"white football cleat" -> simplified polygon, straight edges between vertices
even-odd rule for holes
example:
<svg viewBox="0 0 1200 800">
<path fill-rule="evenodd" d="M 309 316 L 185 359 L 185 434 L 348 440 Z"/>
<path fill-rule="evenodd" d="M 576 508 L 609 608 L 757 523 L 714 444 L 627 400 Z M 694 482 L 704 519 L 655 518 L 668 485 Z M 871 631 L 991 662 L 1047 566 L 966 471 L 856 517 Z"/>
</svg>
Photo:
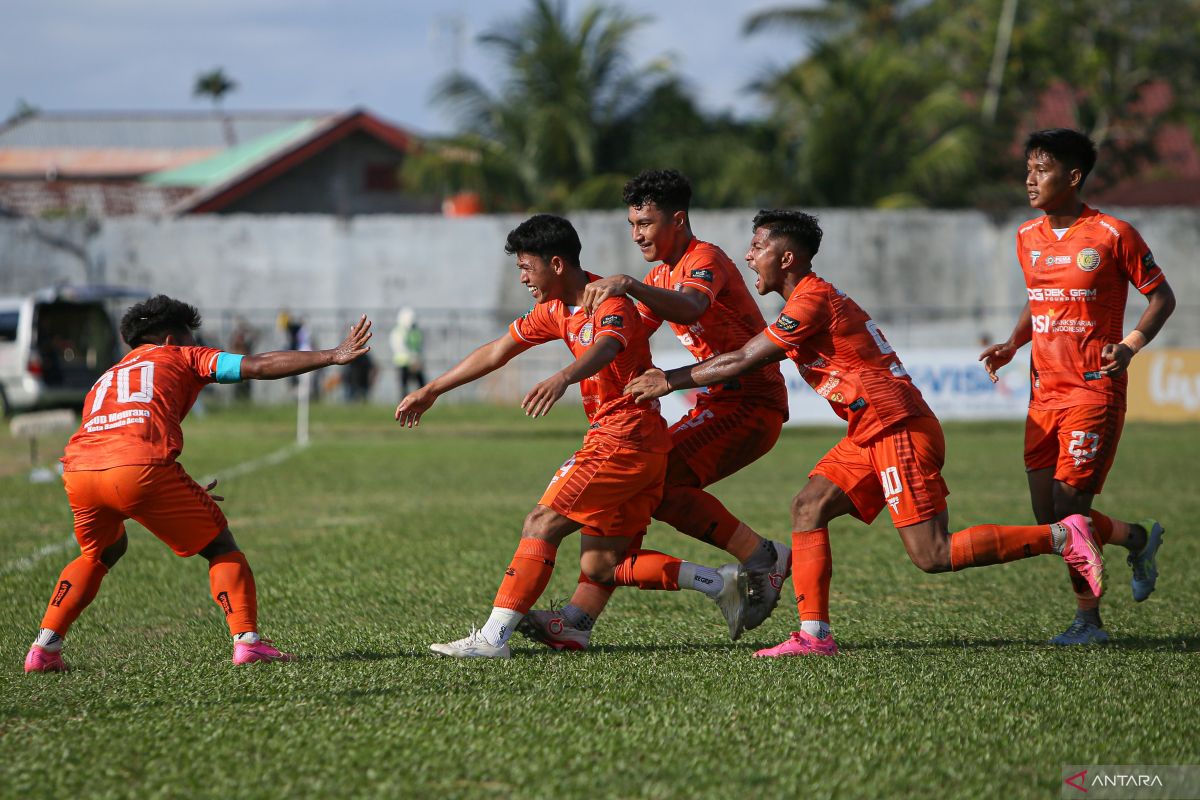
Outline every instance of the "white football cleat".
<svg viewBox="0 0 1200 800">
<path fill-rule="evenodd" d="M 574 627 L 565 620 L 560 610 L 541 610 L 533 609 L 517 625 L 517 631 L 534 641 L 556 650 L 582 651 L 588 647 L 591 630 L 584 631 Z"/>
<path fill-rule="evenodd" d="M 718 606 L 728 625 L 730 639 L 736 641 L 745 630 L 744 618 L 748 600 L 748 574 L 742 565 L 737 563 L 731 563 L 722 566 L 717 570 L 723 581 L 723 588 L 716 597 L 711 598 Z"/>
<path fill-rule="evenodd" d="M 440 655 L 457 658 L 511 658 L 511 652 L 507 643 L 499 646 L 490 644 L 478 629 L 472 628 L 469 635 L 461 639 L 446 643 L 435 643 L 430 645 L 430 650 Z"/>
<path fill-rule="evenodd" d="M 767 570 L 753 570 L 748 572 L 748 603 L 744 615 L 744 631 L 753 630 L 763 623 L 771 614 L 777 605 L 783 584 L 790 572 L 791 553 L 788 547 L 779 542 L 770 541 L 776 555 L 774 564 Z"/>
</svg>

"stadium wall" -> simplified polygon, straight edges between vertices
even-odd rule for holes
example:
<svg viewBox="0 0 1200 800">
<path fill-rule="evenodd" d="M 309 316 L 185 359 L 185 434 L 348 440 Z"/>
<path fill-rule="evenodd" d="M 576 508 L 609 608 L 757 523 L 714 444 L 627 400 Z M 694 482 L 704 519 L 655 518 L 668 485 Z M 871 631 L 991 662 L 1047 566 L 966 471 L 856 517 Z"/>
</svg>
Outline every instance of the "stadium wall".
<svg viewBox="0 0 1200 800">
<path fill-rule="evenodd" d="M 525 217 L 506 215 L 448 218 L 432 215 L 338 217 L 233 215 L 171 218 L 124 217 L 101 220 L 0 219 L 0 295 L 20 294 L 57 283 L 107 283 L 140 287 L 189 299 L 205 313 L 207 340 L 224 344 L 238 316 L 260 329 L 258 349 L 280 347 L 284 338 L 274 325 L 281 309 L 307 321 L 319 346 L 333 345 L 350 319 L 365 311 L 377 322 L 376 359 L 382 377 L 372 397 L 383 403 L 396 399 L 386 335 L 400 306 L 413 308 L 426 333 L 428 372 L 436 373 L 480 343 L 502 333 L 507 322 L 530 306 L 510 258 L 503 253 L 504 236 Z M 1023 209 L 999 218 L 972 211 L 876 211 L 818 210 L 825 236 L 815 267 L 869 310 L 907 362 L 920 352 L 923 369 L 955 370 L 984 341 L 1006 337 L 1024 300 L 1022 278 L 1013 256 L 1015 229 L 1032 214 Z M 1154 347 L 1200 348 L 1200 272 L 1193 263 L 1200 248 L 1200 211 L 1189 209 L 1115 209 L 1142 232 L 1175 288 L 1180 307 Z M 615 210 L 571 213 L 583 243 L 582 263 L 593 272 L 643 275 L 647 267 L 629 241 L 625 217 Z M 565 348 L 540 348 L 513 363 L 515 368 L 457 396 L 509 400 L 566 360 Z M 723 247 L 741 266 L 753 211 L 693 211 L 696 234 Z M 664 363 L 681 358 L 681 349 L 662 333 L 656 339 L 656 356 Z M 775 316 L 783 302 L 773 295 L 760 301 L 766 316 Z M 1137 296 L 1130 300 L 1127 327 L 1132 325 L 1145 303 Z M 264 386 L 255 389 L 264 398 L 280 398 L 285 388 Z"/>
</svg>

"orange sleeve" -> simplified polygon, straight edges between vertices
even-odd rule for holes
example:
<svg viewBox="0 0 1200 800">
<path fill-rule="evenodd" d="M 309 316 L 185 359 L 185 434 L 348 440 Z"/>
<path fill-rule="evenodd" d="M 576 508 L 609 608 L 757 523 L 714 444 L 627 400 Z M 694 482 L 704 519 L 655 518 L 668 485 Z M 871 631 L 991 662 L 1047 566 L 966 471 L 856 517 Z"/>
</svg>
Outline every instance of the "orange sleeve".
<svg viewBox="0 0 1200 800">
<path fill-rule="evenodd" d="M 1164 273 L 1157 264 L 1151 251 L 1137 230 L 1130 226 L 1125 226 L 1115 248 L 1119 256 L 1119 267 L 1134 287 L 1143 294 L 1147 294 L 1159 286 L 1165 279 Z"/>
<path fill-rule="evenodd" d="M 686 267 L 680 285 L 701 291 L 714 301 L 728 279 L 728 264 L 705 249 L 699 251 Z"/>
<path fill-rule="evenodd" d="M 515 320 L 509 327 L 509 333 L 513 340 L 529 347 L 561 338 L 561 333 L 553 323 L 547 308 L 548 303 L 535 305 L 529 312 Z"/>
<path fill-rule="evenodd" d="M 765 334 L 789 350 L 797 347 L 813 335 L 828 328 L 831 317 L 831 310 L 820 295 L 815 293 L 791 296 L 777 320 L 766 328 Z"/>
<path fill-rule="evenodd" d="M 646 334 L 642 329 L 639 313 L 632 301 L 625 297 L 610 297 L 600 304 L 592 315 L 595 339 L 606 335 L 619 339 L 623 348 L 628 346 L 632 337 L 645 338 Z"/>
<path fill-rule="evenodd" d="M 180 352 L 188 366 L 189 370 L 195 374 L 201 381 L 208 383 L 215 381 L 215 375 L 217 367 L 217 360 L 223 351 L 214 348 L 197 346 L 181 347 Z"/>
</svg>

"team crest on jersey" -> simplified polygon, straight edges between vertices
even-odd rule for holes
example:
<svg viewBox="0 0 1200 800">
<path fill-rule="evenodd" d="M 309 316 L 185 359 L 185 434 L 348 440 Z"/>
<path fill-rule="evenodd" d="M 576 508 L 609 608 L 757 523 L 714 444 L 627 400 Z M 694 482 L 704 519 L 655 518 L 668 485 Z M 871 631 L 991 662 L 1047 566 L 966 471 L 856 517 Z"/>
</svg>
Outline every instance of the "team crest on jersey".
<svg viewBox="0 0 1200 800">
<path fill-rule="evenodd" d="M 1030 267 L 1031 269 L 1035 268 L 1038 260 L 1041 254 L 1041 250 L 1030 250 Z"/>
<path fill-rule="evenodd" d="M 623 328 L 623 317 L 616 314 L 604 316 L 601 321 L 601 327 Z"/>
<path fill-rule="evenodd" d="M 781 314 L 775 324 L 780 330 L 787 332 L 795 330 L 798 326 L 799 322 L 785 314 Z"/>
<path fill-rule="evenodd" d="M 711 282 L 714 280 L 712 269 L 697 269 L 691 271 L 690 275 L 691 277 Z"/>
<path fill-rule="evenodd" d="M 1081 250 L 1076 257 L 1076 263 L 1078 268 L 1086 272 L 1091 272 L 1100 266 L 1101 259 L 1100 254 L 1096 249 L 1088 247 Z"/>
<path fill-rule="evenodd" d="M 591 321 L 587 321 L 580 329 L 577 339 L 580 344 L 584 346 L 588 346 L 593 342 L 594 334 L 593 325 Z"/>
</svg>

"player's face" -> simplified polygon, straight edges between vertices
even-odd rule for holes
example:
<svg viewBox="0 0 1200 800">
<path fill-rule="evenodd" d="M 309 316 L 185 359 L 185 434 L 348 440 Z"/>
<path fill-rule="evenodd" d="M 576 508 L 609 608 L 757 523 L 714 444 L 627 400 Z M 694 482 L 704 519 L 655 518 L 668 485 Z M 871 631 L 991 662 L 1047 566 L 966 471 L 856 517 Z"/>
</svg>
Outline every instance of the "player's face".
<svg viewBox="0 0 1200 800">
<path fill-rule="evenodd" d="M 534 301 L 539 304 L 547 302 L 557 297 L 558 277 L 549 260 L 530 253 L 518 252 L 516 256 L 520 282 L 529 292 Z"/>
<path fill-rule="evenodd" d="M 652 202 L 648 202 L 640 207 L 630 206 L 627 218 L 631 227 L 631 235 L 634 242 L 640 249 L 646 262 L 655 262 L 665 260 L 674 250 L 684 232 L 682 212 L 673 215 L 665 211 Z"/>
<path fill-rule="evenodd" d="M 1033 151 L 1027 159 L 1026 189 L 1031 207 L 1048 212 L 1053 211 L 1072 199 L 1080 177 L 1080 170 L 1070 169 L 1052 155 L 1043 151 Z"/>
<path fill-rule="evenodd" d="M 759 295 L 765 295 L 771 292 L 783 292 L 783 272 L 782 265 L 784 249 L 782 240 L 772 239 L 768 229 L 760 227 L 756 229 L 745 258 L 748 268 L 756 274 L 755 288 Z"/>
</svg>

